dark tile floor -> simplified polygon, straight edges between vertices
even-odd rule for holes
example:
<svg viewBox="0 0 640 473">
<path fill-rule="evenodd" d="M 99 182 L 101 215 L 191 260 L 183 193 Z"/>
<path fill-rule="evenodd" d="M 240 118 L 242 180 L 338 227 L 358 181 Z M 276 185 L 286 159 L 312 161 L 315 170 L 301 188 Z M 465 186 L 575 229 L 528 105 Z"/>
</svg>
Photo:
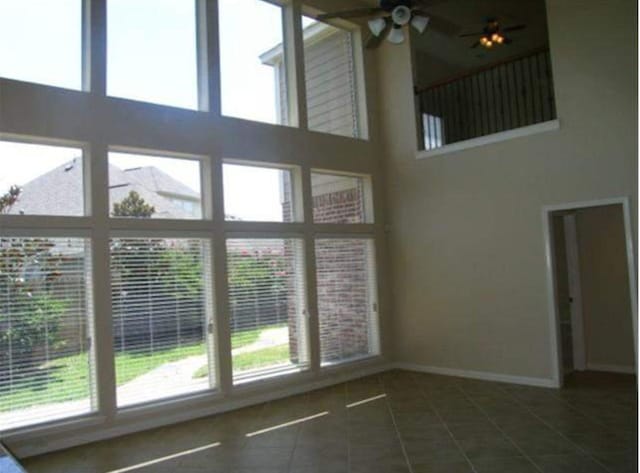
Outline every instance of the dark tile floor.
<svg viewBox="0 0 640 473">
<path fill-rule="evenodd" d="M 391 371 L 325 389 L 249 408 L 29 459 L 24 462 L 30 473 L 136 472 L 235 473 L 259 472 L 264 473 L 408 473 L 535 473 L 637 473 L 637 407 L 635 378 L 630 376 L 587 373 L 571 377 L 563 390 L 536 388 L 398 371 Z"/>
</svg>

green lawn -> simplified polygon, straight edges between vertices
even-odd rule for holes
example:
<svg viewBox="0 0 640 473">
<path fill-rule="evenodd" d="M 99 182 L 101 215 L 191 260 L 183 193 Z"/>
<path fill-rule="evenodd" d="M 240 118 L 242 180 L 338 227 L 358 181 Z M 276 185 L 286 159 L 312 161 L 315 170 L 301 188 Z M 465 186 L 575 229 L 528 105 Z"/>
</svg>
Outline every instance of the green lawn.
<svg viewBox="0 0 640 473">
<path fill-rule="evenodd" d="M 275 346 L 252 352 L 238 354 L 233 357 L 233 368 L 234 372 L 244 371 L 258 368 L 266 366 L 282 364 L 289 361 L 289 344 Z M 200 378 L 208 376 L 208 368 L 205 364 L 194 373 L 194 378 Z"/>
<path fill-rule="evenodd" d="M 40 366 L 21 382 L 15 383 L 9 393 L 4 393 L 0 384 L 0 412 L 40 405 L 89 398 L 88 379 L 89 374 L 87 353 L 59 358 Z M 115 358 L 117 385 L 121 385 L 164 364 L 193 356 L 203 355 L 207 352 L 205 345 L 201 343 L 157 351 L 153 354 L 125 352 L 116 354 Z M 284 325 L 275 325 L 233 334 L 231 342 L 233 349 L 255 343 L 262 330 L 280 327 Z M 243 362 L 251 365 L 252 361 Z"/>
</svg>

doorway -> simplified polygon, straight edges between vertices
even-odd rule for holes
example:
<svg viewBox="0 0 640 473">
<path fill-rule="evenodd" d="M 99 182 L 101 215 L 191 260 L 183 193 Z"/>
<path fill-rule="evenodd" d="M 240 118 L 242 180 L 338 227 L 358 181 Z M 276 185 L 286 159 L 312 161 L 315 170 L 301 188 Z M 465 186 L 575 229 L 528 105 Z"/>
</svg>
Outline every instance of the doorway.
<svg viewBox="0 0 640 473">
<path fill-rule="evenodd" d="M 551 296 L 550 304 L 556 349 L 551 351 L 556 363 L 554 378 L 562 386 L 565 377 L 574 372 L 593 371 L 636 373 L 636 343 L 635 330 L 637 319 L 633 250 L 627 199 L 614 199 L 603 201 L 545 208 L 545 217 Z"/>
</svg>

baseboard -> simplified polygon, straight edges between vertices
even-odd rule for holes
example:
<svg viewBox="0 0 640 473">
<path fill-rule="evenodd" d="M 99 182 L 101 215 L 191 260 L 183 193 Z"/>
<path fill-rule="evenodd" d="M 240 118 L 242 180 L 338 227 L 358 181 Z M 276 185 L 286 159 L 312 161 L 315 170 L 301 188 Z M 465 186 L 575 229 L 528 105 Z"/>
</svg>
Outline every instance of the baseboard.
<svg viewBox="0 0 640 473">
<path fill-rule="evenodd" d="M 615 365 L 602 364 L 592 363 L 588 363 L 586 367 L 587 371 L 594 371 L 615 373 L 626 374 L 635 374 L 636 372 L 635 367 L 631 366 Z"/>
<path fill-rule="evenodd" d="M 474 379 L 530 386 L 554 388 L 559 388 L 560 384 L 556 380 L 548 378 L 539 378 L 516 376 L 498 373 L 456 369 L 452 368 L 436 367 L 424 365 L 409 363 L 398 362 L 391 365 L 396 369 L 400 369 L 419 372 Z"/>
<path fill-rule="evenodd" d="M 370 366 L 364 366 L 356 368 L 352 371 L 342 371 L 333 373 L 323 378 L 297 384 L 275 390 L 247 396 L 240 399 L 229 399 L 206 408 L 190 409 L 163 416 L 152 416 L 122 425 L 112 425 L 108 427 L 98 427 L 94 430 L 77 434 L 71 432 L 62 436 L 56 436 L 52 439 L 32 438 L 16 439 L 14 443 L 10 436 L 3 440 L 11 444 L 13 450 L 20 459 L 65 449 L 156 428 L 222 413 L 265 402 L 272 401 L 338 384 L 366 376 L 388 371 L 390 368 L 388 363 L 380 363 Z"/>
</svg>

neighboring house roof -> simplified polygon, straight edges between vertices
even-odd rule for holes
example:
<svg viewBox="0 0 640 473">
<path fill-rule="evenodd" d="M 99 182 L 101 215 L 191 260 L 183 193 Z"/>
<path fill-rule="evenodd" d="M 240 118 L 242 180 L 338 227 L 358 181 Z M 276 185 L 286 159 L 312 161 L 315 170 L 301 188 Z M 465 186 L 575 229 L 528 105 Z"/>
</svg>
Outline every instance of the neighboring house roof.
<svg viewBox="0 0 640 473">
<path fill-rule="evenodd" d="M 82 159 L 75 159 L 42 175 L 22 186 L 18 200 L 10 209 L 9 214 L 48 215 L 77 216 L 84 214 Z M 198 202 L 200 198 L 196 192 L 155 167 L 146 167 L 124 170 L 109 164 L 109 179 L 110 211 L 114 203 L 122 201 L 132 191 L 137 192 L 146 203 L 156 208 L 152 218 L 193 218 L 194 216 L 172 202 L 171 198 L 187 201 Z"/>
</svg>

